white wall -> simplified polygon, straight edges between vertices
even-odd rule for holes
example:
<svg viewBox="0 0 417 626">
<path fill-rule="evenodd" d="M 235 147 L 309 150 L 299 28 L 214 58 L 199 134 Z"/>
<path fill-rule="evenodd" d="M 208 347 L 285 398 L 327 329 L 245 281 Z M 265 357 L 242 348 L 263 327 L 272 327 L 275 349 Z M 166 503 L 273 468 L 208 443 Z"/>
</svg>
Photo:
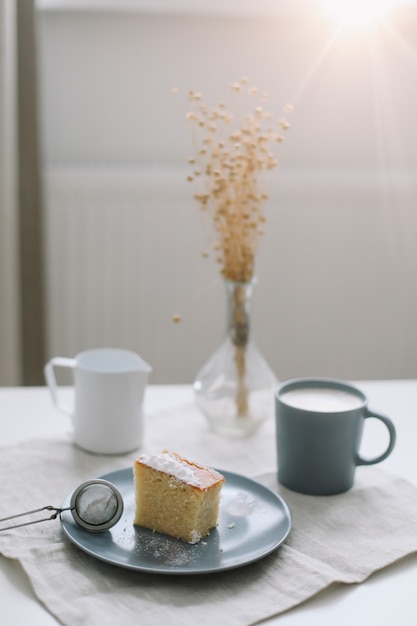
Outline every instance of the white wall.
<svg viewBox="0 0 417 626">
<path fill-rule="evenodd" d="M 263 89 L 268 90 L 280 116 L 282 105 L 291 100 L 295 106 L 280 168 L 274 176 L 268 223 L 257 266 L 258 284 L 254 303 L 255 331 L 258 342 L 280 379 L 308 374 L 358 378 L 417 377 L 416 328 L 417 143 L 415 135 L 417 18 L 411 10 L 394 21 L 399 36 L 387 28 L 370 37 L 344 34 L 330 44 L 335 25 L 321 15 L 283 14 L 251 17 L 111 11 L 105 12 L 41 10 L 39 17 L 42 78 L 42 108 L 48 224 L 47 231 L 49 354 L 71 354 L 86 347 L 111 343 L 136 348 L 154 367 L 153 382 L 189 381 L 220 338 L 223 325 L 223 295 L 220 283 L 205 292 L 205 286 L 218 279 L 215 266 L 200 259 L 199 251 L 204 244 L 184 166 L 191 149 L 190 135 L 184 118 L 188 88 L 201 90 L 210 104 L 225 99 L 230 82 L 246 74 Z M 100 232 L 111 213 L 119 224 L 109 256 L 99 246 L 100 237 L 89 234 L 82 224 L 83 215 Z M 169 320 L 174 311 L 184 312 L 184 323 L 174 327 Z M 73 192 L 72 201 L 62 202 L 62 190 Z M 170 91 L 173 85 L 180 89 L 176 100 Z M 117 307 L 108 311 L 112 299 Z M 73 241 L 79 241 L 75 255 Z"/>
<path fill-rule="evenodd" d="M 327 166 L 347 168 L 386 167 L 414 168 L 417 161 L 417 144 L 409 139 L 416 101 L 413 77 L 416 71 L 417 8 L 408 19 L 396 19 L 399 36 L 384 28 L 373 36 L 343 34 L 330 44 L 335 31 L 334 22 L 321 17 L 304 19 L 298 15 L 241 18 L 224 16 L 152 15 L 133 12 L 80 12 L 48 11 L 40 13 L 40 29 L 43 72 L 43 123 L 45 138 L 45 156 L 47 160 L 149 161 L 184 162 L 191 147 L 190 138 L 183 116 L 187 109 L 186 96 L 190 87 L 201 91 L 212 105 L 228 97 L 230 83 L 245 74 L 262 89 L 268 90 L 279 115 L 283 105 L 292 100 L 295 107 L 291 137 L 285 151 L 284 165 L 309 168 Z M 169 91 L 174 84 L 181 90 L 177 106 Z"/>
</svg>

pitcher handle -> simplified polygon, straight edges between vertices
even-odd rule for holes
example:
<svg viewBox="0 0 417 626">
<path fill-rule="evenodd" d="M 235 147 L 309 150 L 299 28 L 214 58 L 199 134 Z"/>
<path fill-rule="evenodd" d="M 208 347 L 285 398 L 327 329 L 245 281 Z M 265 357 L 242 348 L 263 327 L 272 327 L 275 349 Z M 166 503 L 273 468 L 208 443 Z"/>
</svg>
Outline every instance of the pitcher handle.
<svg viewBox="0 0 417 626">
<path fill-rule="evenodd" d="M 73 418 L 73 411 L 66 405 L 61 402 L 58 392 L 58 385 L 56 379 L 54 368 L 59 367 L 74 369 L 76 362 L 76 360 L 72 358 L 60 357 L 52 357 L 44 367 L 44 373 L 47 384 L 51 392 L 52 398 L 54 403 L 59 410 Z"/>
</svg>

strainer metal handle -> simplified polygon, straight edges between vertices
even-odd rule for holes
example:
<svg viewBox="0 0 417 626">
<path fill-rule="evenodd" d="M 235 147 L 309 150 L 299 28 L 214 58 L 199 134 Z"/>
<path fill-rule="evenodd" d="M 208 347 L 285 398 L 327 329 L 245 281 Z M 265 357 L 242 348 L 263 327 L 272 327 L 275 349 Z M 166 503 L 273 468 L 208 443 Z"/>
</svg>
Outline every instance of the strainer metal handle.
<svg viewBox="0 0 417 626">
<path fill-rule="evenodd" d="M 60 508 L 49 505 L 44 507 L 43 507 L 22 513 L 10 516 L 0 519 L 0 524 L 10 520 L 32 515 L 44 511 L 53 511 L 52 515 L 38 519 L 16 524 L 13 524 L 6 527 L 0 528 L 0 532 L 14 528 L 17 528 L 55 519 L 56 519 L 60 513 L 67 510 L 71 510 L 71 507 L 64 508 Z"/>
</svg>

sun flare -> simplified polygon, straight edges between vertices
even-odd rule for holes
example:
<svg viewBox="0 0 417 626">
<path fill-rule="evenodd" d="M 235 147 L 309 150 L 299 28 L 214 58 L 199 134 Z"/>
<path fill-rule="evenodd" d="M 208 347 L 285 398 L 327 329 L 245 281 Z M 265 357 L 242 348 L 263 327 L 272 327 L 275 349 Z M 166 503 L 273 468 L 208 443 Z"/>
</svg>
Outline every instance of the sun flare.
<svg viewBox="0 0 417 626">
<path fill-rule="evenodd" d="M 325 0 L 324 4 L 328 12 L 338 23 L 341 28 L 349 28 L 353 29 L 371 26 L 384 18 L 392 7 L 397 4 L 396 0 Z"/>
</svg>

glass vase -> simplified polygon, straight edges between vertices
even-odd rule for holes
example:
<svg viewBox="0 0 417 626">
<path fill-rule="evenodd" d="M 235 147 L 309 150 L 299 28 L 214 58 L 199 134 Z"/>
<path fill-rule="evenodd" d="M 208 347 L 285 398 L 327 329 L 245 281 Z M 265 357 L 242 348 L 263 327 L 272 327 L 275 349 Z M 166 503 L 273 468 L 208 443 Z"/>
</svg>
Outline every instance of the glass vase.
<svg viewBox="0 0 417 626">
<path fill-rule="evenodd" d="M 221 434 L 239 436 L 246 436 L 254 433 L 265 419 L 274 415 L 274 395 L 278 385 L 276 377 L 255 344 L 251 332 L 251 302 L 255 280 L 244 282 L 235 282 L 225 280 L 227 299 L 227 316 L 225 337 L 219 347 L 199 372 L 194 383 L 194 388 L 197 405 L 205 416 L 214 431 Z"/>
</svg>

